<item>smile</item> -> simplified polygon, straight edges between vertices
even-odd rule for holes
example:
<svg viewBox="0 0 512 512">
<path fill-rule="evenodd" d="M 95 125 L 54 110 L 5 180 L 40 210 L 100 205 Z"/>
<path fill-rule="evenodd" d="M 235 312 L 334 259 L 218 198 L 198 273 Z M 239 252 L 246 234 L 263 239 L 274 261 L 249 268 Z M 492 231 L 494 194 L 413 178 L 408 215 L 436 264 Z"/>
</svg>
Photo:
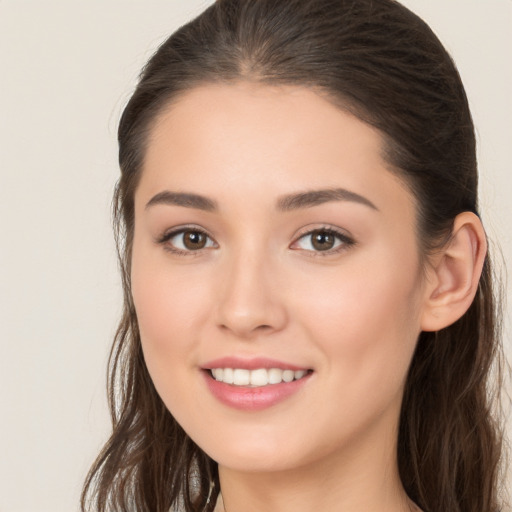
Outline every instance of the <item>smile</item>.
<svg viewBox="0 0 512 512">
<path fill-rule="evenodd" d="M 253 370 L 238 368 L 212 368 L 210 371 L 212 376 L 216 381 L 235 386 L 254 387 L 261 387 L 269 385 L 275 385 L 283 383 L 289 383 L 295 380 L 299 380 L 308 374 L 308 370 L 297 370 L 274 368 L 258 368 Z"/>
<path fill-rule="evenodd" d="M 283 401 L 290 399 L 301 392 L 307 385 L 314 373 L 313 369 L 278 360 L 259 357 L 249 359 L 237 357 L 223 357 L 203 364 L 201 368 L 205 381 L 206 386 L 215 398 L 228 407 L 244 411 L 260 411 L 274 406 Z"/>
</svg>

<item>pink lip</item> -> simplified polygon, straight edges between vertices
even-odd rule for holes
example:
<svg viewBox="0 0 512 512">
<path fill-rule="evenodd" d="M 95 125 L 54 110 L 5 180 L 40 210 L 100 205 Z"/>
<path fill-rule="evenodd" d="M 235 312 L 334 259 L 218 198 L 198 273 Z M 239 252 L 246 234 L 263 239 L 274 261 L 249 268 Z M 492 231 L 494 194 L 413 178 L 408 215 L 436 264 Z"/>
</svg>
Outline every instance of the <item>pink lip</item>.
<svg viewBox="0 0 512 512">
<path fill-rule="evenodd" d="M 308 370 L 308 368 L 299 366 L 276 360 L 262 357 L 247 359 L 236 357 L 224 357 L 205 363 L 202 367 L 203 369 L 224 368 L 235 368 L 251 370 L 262 368 L 266 369 L 277 368 L 284 370 L 288 369 L 293 371 Z"/>
<path fill-rule="evenodd" d="M 258 411 L 271 407 L 285 400 L 298 392 L 307 382 L 311 376 L 311 373 L 298 380 L 287 383 L 283 382 L 260 387 L 236 386 L 218 381 L 213 378 L 209 370 L 213 368 L 237 368 L 251 370 L 261 368 L 269 369 L 274 368 L 287 369 L 295 371 L 308 369 L 306 368 L 266 358 L 242 359 L 235 357 L 225 357 L 208 362 L 202 366 L 204 378 L 207 386 L 210 391 L 221 403 L 235 409 L 247 411 Z"/>
</svg>

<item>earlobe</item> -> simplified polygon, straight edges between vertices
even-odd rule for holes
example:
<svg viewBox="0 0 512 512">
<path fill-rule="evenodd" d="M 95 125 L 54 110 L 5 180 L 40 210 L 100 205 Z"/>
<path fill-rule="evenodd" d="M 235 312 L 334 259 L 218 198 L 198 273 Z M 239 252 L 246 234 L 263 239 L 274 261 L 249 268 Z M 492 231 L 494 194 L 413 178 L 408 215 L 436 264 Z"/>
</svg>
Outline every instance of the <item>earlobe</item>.
<svg viewBox="0 0 512 512">
<path fill-rule="evenodd" d="M 429 277 L 425 292 L 425 299 L 421 325 L 422 331 L 435 331 L 445 328 L 457 321 L 469 308 L 475 296 L 487 250 L 485 233 L 480 220 L 476 215 L 470 212 L 463 212 L 456 217 L 454 224 L 451 238 L 435 257 L 429 272 Z"/>
</svg>

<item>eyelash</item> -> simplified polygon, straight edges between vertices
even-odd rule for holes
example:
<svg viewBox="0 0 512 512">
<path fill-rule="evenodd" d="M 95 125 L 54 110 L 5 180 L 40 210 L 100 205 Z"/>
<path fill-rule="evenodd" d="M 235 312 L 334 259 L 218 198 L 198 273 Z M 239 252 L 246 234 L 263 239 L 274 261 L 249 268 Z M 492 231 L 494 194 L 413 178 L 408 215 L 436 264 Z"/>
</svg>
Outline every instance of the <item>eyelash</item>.
<svg viewBox="0 0 512 512">
<path fill-rule="evenodd" d="M 340 242 L 338 246 L 324 251 L 316 250 L 311 250 L 303 249 L 310 257 L 325 257 L 340 253 L 347 250 L 356 244 L 356 241 L 345 233 L 331 226 L 321 226 L 313 229 L 309 229 L 298 236 L 292 245 L 297 244 L 300 240 L 309 236 L 310 237 L 315 233 L 321 233 L 327 235 L 331 235 Z"/>
<path fill-rule="evenodd" d="M 295 245 L 302 239 L 311 236 L 315 233 L 320 233 L 334 236 L 340 242 L 338 246 L 324 251 L 303 249 L 302 250 L 312 257 L 325 257 L 345 251 L 356 244 L 354 240 L 346 234 L 330 226 L 322 226 L 306 231 L 299 235 L 291 245 Z M 198 256 L 205 248 L 194 250 L 183 250 L 167 243 L 175 236 L 189 232 L 198 233 L 206 237 L 216 245 L 216 243 L 205 230 L 196 226 L 183 226 L 163 233 L 156 241 L 158 244 L 163 245 L 165 250 L 174 254 L 181 256 L 185 256 L 189 257 Z"/>
<path fill-rule="evenodd" d="M 198 256 L 202 251 L 202 249 L 194 250 L 185 250 L 175 247 L 168 243 L 172 238 L 178 235 L 188 232 L 198 233 L 204 236 L 213 241 L 213 240 L 206 231 L 196 226 L 182 226 L 165 232 L 156 240 L 158 244 L 163 245 L 165 250 L 174 254 L 181 256 Z"/>
</svg>

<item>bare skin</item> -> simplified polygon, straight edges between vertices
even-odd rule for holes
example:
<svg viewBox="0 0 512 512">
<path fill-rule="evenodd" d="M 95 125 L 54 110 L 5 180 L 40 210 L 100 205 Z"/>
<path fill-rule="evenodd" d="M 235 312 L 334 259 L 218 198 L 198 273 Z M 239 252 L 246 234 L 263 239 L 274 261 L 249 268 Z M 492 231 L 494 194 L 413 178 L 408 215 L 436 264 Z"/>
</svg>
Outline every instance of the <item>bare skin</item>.
<svg viewBox="0 0 512 512">
<path fill-rule="evenodd" d="M 245 83 L 226 85 L 203 85 L 186 93 L 166 109 L 152 129 L 141 180 L 135 195 L 136 216 L 132 268 L 132 285 L 146 363 L 156 387 L 165 404 L 192 439 L 218 463 L 223 498 L 216 510 L 228 512 L 280 512 L 341 511 L 409 512 L 414 509 L 401 484 L 396 461 L 397 428 L 404 383 L 419 332 L 448 326 L 469 307 L 485 251 L 484 235 L 477 218 L 468 214 L 457 219 L 454 246 L 441 253 L 424 272 L 416 232 L 416 205 L 411 193 L 382 158 L 382 137 L 376 130 L 341 110 L 311 90 L 298 87 L 277 88 Z M 307 378 L 297 392 L 258 411 L 233 407 L 214 396 L 207 385 L 212 376 L 207 362 L 228 356 L 244 361 L 265 357 L 308 370 Z"/>
</svg>

